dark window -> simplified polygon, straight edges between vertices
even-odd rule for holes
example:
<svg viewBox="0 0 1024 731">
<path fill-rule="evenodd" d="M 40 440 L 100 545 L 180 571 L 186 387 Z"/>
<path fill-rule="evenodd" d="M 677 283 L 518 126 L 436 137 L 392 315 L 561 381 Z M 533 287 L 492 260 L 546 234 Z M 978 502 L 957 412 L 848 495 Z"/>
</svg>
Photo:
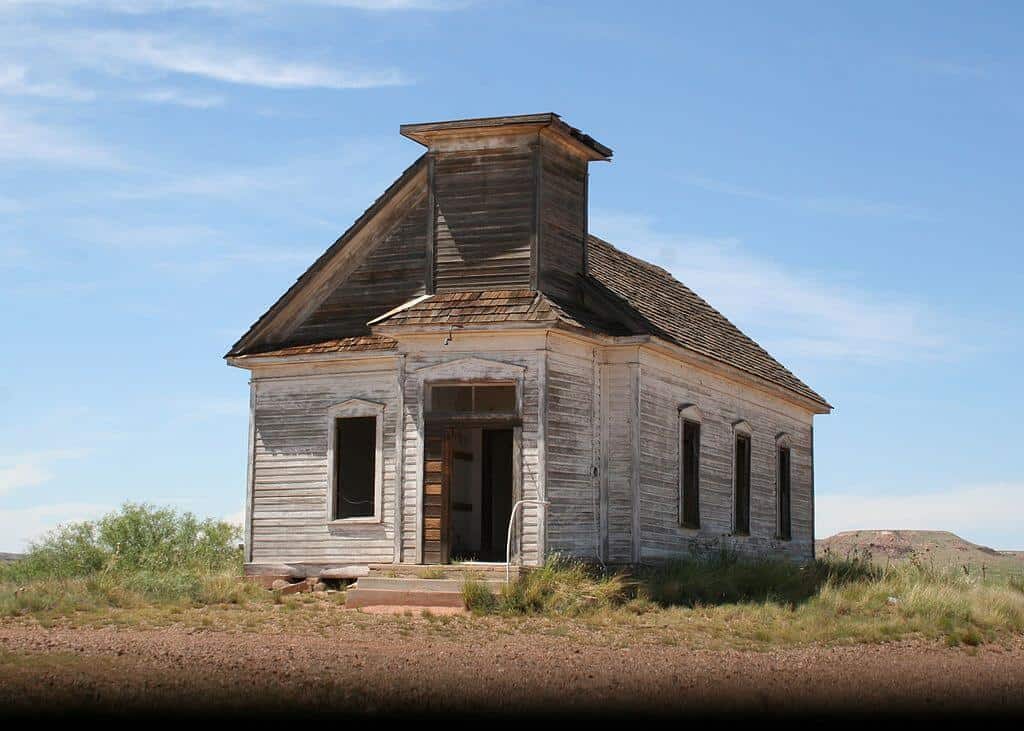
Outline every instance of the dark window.
<svg viewBox="0 0 1024 731">
<path fill-rule="evenodd" d="M 514 413 L 516 409 L 516 401 L 515 386 L 503 386 L 474 387 L 474 412 L 481 413 Z"/>
<path fill-rule="evenodd" d="M 472 386 L 434 386 L 432 390 L 432 400 L 431 407 L 433 411 L 449 413 L 472 412 L 473 399 Z"/>
<path fill-rule="evenodd" d="M 748 535 L 750 530 L 750 482 L 751 460 L 751 441 L 749 436 L 745 434 L 737 434 L 735 445 L 735 504 L 734 533 L 741 535 Z"/>
<path fill-rule="evenodd" d="M 786 447 L 780 447 L 778 451 L 778 500 L 779 522 L 779 537 L 783 540 L 791 540 L 791 482 L 790 449 Z"/>
<path fill-rule="evenodd" d="M 681 476 L 682 474 L 681 523 L 684 527 L 695 528 L 700 527 L 699 504 L 699 462 L 700 440 L 700 423 L 685 420 L 683 424 L 682 453 Z"/>
<path fill-rule="evenodd" d="M 431 411 L 443 413 L 460 413 L 493 414 L 516 413 L 516 390 L 514 385 L 440 385 L 431 387 Z"/>
<path fill-rule="evenodd" d="M 377 421 L 375 417 L 351 417 L 337 419 L 335 426 L 335 480 L 336 494 L 334 519 L 362 517 L 373 517 L 375 513 L 375 490 Z"/>
</svg>

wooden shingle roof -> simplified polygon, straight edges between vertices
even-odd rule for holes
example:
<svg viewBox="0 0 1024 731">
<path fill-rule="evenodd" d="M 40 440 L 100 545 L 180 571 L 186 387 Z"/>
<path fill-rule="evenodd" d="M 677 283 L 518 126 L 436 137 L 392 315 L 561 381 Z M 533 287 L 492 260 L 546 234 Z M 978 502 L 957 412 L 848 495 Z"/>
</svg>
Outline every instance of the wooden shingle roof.
<svg viewBox="0 0 1024 731">
<path fill-rule="evenodd" d="M 624 252 L 595 236 L 588 236 L 588 274 L 624 301 L 650 325 L 651 333 L 690 350 L 759 377 L 824 405 L 829 406 L 826 400 L 803 382 L 702 298 L 663 269 Z"/>
<path fill-rule="evenodd" d="M 250 354 L 236 357 L 242 358 L 257 357 L 270 357 L 304 355 L 313 355 L 329 353 L 350 352 L 387 351 L 395 349 L 397 343 L 394 339 L 381 335 L 364 335 L 333 339 L 310 344 L 281 347 L 263 351 L 257 351 Z"/>
</svg>

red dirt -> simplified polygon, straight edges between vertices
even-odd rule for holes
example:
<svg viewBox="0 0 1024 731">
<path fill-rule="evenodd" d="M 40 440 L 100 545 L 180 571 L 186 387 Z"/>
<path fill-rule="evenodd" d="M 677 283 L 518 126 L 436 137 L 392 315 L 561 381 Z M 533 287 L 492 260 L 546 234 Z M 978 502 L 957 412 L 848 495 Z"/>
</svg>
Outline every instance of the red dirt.
<svg viewBox="0 0 1024 731">
<path fill-rule="evenodd" d="M 288 718 L 330 710 L 390 715 L 489 712 L 520 715 L 531 712 L 606 713 L 870 713 L 889 711 L 936 714 L 953 712 L 1024 713 L 1024 643 L 959 650 L 918 642 L 840 647 L 778 649 L 773 651 L 695 650 L 679 646 L 639 644 L 631 648 L 578 644 L 565 638 L 539 634 L 454 631 L 447 636 L 414 626 L 410 632 L 381 617 L 363 626 L 314 633 L 197 631 L 181 627 L 162 629 L 56 629 L 0 624 L 0 714 L 73 711 L 99 713 L 284 713 Z"/>
</svg>

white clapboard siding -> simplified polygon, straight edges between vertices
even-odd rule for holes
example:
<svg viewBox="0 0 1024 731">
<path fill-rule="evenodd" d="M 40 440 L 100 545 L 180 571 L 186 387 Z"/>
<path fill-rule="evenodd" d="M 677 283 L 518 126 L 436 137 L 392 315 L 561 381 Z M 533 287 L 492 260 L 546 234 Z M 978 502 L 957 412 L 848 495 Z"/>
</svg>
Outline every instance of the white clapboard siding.
<svg viewBox="0 0 1024 731">
<path fill-rule="evenodd" d="M 605 560 L 614 563 L 630 563 L 633 559 L 633 535 L 634 451 L 635 441 L 633 412 L 636 399 L 636 363 L 606 363 L 602 369 L 602 381 L 603 413 L 606 420 L 605 430 L 607 435 L 602 461 L 605 485 L 603 493 L 606 503 Z"/>
<path fill-rule="evenodd" d="M 399 424 L 397 383 L 392 373 L 378 369 L 361 371 L 358 366 L 339 366 L 336 373 L 254 379 L 255 399 L 255 439 L 253 461 L 252 562 L 319 561 L 351 563 L 390 562 L 394 555 L 394 509 L 397 486 L 395 437 Z M 327 465 L 328 408 L 353 398 L 384 404 L 382 518 L 377 524 L 328 527 Z"/>
<path fill-rule="evenodd" d="M 595 440 L 600 438 L 600 403 L 595 400 L 595 365 L 596 355 L 593 350 L 561 350 L 556 340 L 547 356 L 546 383 L 547 387 L 545 445 L 546 491 L 549 505 L 546 529 L 548 551 L 588 558 L 600 558 L 599 484 L 595 477 Z"/>
<path fill-rule="evenodd" d="M 785 555 L 805 561 L 813 557 L 812 453 L 811 415 L 764 393 L 745 388 L 710 373 L 654 355 L 642 355 L 640 470 L 640 547 L 642 561 L 658 560 L 687 553 L 691 550 L 716 550 L 723 548 L 745 555 Z M 700 463 L 700 530 L 685 529 L 679 526 L 678 502 L 680 437 L 678 407 L 684 404 L 694 404 L 702 411 Z M 734 424 L 742 419 L 752 426 L 750 537 L 732 537 Z M 777 436 L 781 433 L 787 433 L 791 441 L 792 541 L 777 540 Z"/>
</svg>

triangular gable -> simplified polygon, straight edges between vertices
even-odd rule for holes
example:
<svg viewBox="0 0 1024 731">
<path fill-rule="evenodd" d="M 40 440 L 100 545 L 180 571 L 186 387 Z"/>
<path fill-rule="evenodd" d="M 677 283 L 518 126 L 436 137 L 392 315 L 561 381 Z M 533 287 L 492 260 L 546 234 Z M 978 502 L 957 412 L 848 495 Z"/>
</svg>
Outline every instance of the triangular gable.
<svg viewBox="0 0 1024 731">
<path fill-rule="evenodd" d="M 426 217 L 426 157 L 421 155 L 352 225 L 235 344 L 226 356 L 231 357 L 287 346 L 368 334 L 367 321 L 423 291 L 425 279 Z"/>
</svg>

